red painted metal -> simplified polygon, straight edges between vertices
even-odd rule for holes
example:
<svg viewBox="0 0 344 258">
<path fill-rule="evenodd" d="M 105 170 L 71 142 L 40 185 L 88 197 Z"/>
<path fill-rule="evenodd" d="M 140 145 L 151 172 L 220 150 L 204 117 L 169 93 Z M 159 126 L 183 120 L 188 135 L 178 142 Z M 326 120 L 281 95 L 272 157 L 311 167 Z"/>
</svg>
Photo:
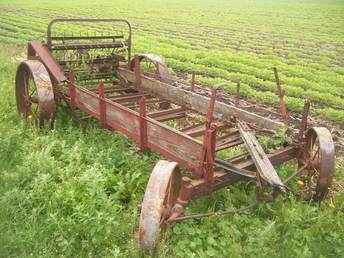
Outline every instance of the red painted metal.
<svg viewBox="0 0 344 258">
<path fill-rule="evenodd" d="M 66 81 L 66 78 L 61 67 L 55 60 L 51 53 L 49 52 L 48 48 L 41 44 L 41 43 L 33 41 L 28 44 L 28 59 L 34 59 L 38 58 L 44 65 L 49 72 L 49 73 L 54 81 L 54 82 L 59 83 Z"/>
<path fill-rule="evenodd" d="M 70 105 L 73 110 L 76 106 L 76 96 L 75 81 L 75 77 L 73 72 L 71 71 L 68 76 L 68 89 L 69 95 L 68 93 L 70 100 Z"/>
<path fill-rule="evenodd" d="M 251 112 L 247 109 L 240 108 L 240 82 L 238 82 L 236 97 L 228 102 L 224 101 L 223 93 L 217 96 L 217 89 L 209 90 L 195 84 L 195 74 L 192 74 L 191 85 L 185 85 L 170 74 L 162 58 L 149 54 L 140 54 L 131 59 L 131 26 L 127 21 L 111 19 L 99 19 L 104 22 L 123 22 L 129 27 L 129 38 L 120 35 L 96 36 L 64 36 L 52 35 L 52 28 L 55 23 L 66 22 L 98 22 L 92 19 L 58 19 L 51 22 L 48 27 L 47 44 L 32 42 L 28 44 L 28 57 L 35 60 L 24 61 L 19 67 L 16 78 L 16 91 L 18 110 L 26 118 L 30 111 L 26 102 L 34 103 L 38 101 L 42 117 L 52 118 L 55 108 L 53 86 L 70 105 L 71 109 L 78 109 L 99 120 L 102 127 L 121 132 L 137 143 L 141 151 L 149 149 L 157 152 L 173 162 L 160 161 L 154 169 L 147 188 L 141 213 L 139 238 L 141 247 L 150 249 L 155 245 L 160 228 L 183 214 L 185 205 L 191 200 L 207 194 L 241 180 L 255 180 L 260 183 L 259 178 L 267 184 L 269 180 L 260 177 L 258 171 L 263 174 L 264 170 L 259 165 L 262 157 L 272 172 L 274 165 L 296 158 L 301 166 L 300 171 L 309 169 L 317 172 L 314 200 L 322 200 L 328 192 L 334 170 L 334 147 L 330 132 L 323 128 L 308 128 L 307 120 L 310 104 L 306 100 L 298 137 L 294 142 L 287 147 L 269 154 L 264 153 L 253 133 L 270 133 L 279 128 L 284 127 L 284 123 Z M 215 152 L 242 144 L 245 138 L 247 152 L 227 160 L 219 159 Z M 274 69 L 280 103 L 280 115 L 285 120 L 289 119 L 284 98 L 284 91 L 281 86 L 276 67 Z M 28 75 L 32 75 L 38 87 L 38 97 L 27 97 Z M 56 52 L 70 50 L 79 57 L 75 60 L 58 60 L 53 57 Z M 176 163 L 188 170 L 191 175 L 177 180 Z M 154 64 L 155 73 L 146 72 L 142 64 L 143 60 Z M 118 48 L 128 53 L 128 58 L 114 52 Z M 106 51 L 109 47 L 111 52 L 98 52 L 92 58 L 88 51 Z M 71 71 L 70 64 L 76 65 L 75 73 Z M 247 123 L 247 128 L 241 131 L 243 122 Z M 124 40 L 122 45 L 118 45 L 118 39 Z M 86 39 L 92 43 L 82 43 Z M 86 63 L 87 69 L 81 69 Z M 42 80 L 41 75 L 49 80 Z M 274 176 L 279 179 L 277 172 Z M 64 73 L 68 74 L 67 80 Z M 185 128 L 180 130 L 174 128 Z"/>
<path fill-rule="evenodd" d="M 135 81 L 134 83 L 137 89 L 141 92 L 142 92 L 142 88 L 140 87 L 141 85 L 141 73 L 140 64 L 140 60 L 138 55 L 135 55 L 134 58 L 134 65 L 133 70 L 134 68 Z"/>
<path fill-rule="evenodd" d="M 216 147 L 216 140 L 217 124 L 213 123 L 214 117 L 213 119 L 214 108 L 216 97 L 216 89 L 213 89 L 209 104 L 208 111 L 206 117 L 206 123 L 205 127 L 206 127 L 205 133 L 203 139 L 203 145 L 200 168 L 200 173 L 204 179 L 205 178 L 208 183 L 212 182 L 214 173 L 213 171 L 214 167 Z"/>
<path fill-rule="evenodd" d="M 147 147 L 147 141 L 148 143 L 147 136 L 147 129 L 146 112 L 146 101 L 144 95 L 139 101 L 139 105 L 140 109 L 139 114 L 140 112 L 140 147 L 141 151 L 144 151 Z"/>
<path fill-rule="evenodd" d="M 107 128 L 106 113 L 106 104 L 104 98 L 105 100 L 105 93 L 104 84 L 102 80 L 99 84 L 98 88 L 99 106 L 99 114 L 101 126 L 104 128 Z"/>
<path fill-rule="evenodd" d="M 203 178 L 205 178 L 207 182 L 211 183 L 213 180 L 214 172 L 214 168 L 216 147 L 216 139 L 217 127 L 216 123 L 212 123 L 208 129 L 206 131 L 204 138 L 204 144 L 202 156 L 202 161 L 203 159 L 202 166 L 202 174 Z"/>
</svg>

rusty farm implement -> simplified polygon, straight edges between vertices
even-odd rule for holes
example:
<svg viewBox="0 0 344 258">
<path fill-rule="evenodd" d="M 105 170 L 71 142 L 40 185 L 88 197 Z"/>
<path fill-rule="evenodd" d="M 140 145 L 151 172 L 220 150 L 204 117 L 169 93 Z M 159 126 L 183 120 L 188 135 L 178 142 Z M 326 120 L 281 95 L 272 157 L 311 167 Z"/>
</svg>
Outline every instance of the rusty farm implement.
<svg viewBox="0 0 344 258">
<path fill-rule="evenodd" d="M 328 193 L 334 171 L 334 146 L 329 129 L 308 124 L 309 102 L 305 102 L 304 112 L 298 123 L 298 129 L 294 125 L 288 127 L 286 110 L 281 107 L 281 114 L 259 107 L 244 105 L 237 99 L 231 98 L 224 91 L 202 87 L 195 84 L 194 75 L 191 83 L 187 83 L 170 74 L 162 58 L 151 54 L 139 54 L 132 56 L 131 26 L 126 20 L 112 19 L 56 19 L 49 24 L 45 42 L 28 42 L 27 60 L 21 62 L 17 70 L 15 88 L 18 112 L 23 118 L 40 126 L 53 126 L 57 104 L 65 102 L 73 113 L 80 113 L 99 120 L 101 126 L 111 131 L 118 131 L 130 138 L 143 150 L 150 149 L 162 155 L 167 160 L 160 160 L 155 166 L 151 174 L 143 200 L 139 225 L 139 244 L 142 249 L 152 249 L 157 245 L 160 230 L 168 225 L 190 218 L 206 216 L 206 214 L 188 216 L 185 212 L 185 207 L 191 200 L 204 196 L 242 180 L 254 181 L 256 188 L 257 201 L 273 200 L 279 193 L 289 191 L 288 183 L 295 177 L 307 184 L 307 194 L 302 195 L 319 202 L 325 198 Z M 292 140 L 267 153 L 258 140 L 258 135 L 271 135 L 281 128 L 288 128 L 287 132 Z M 296 161 L 295 173 L 282 180 L 274 167 L 292 160 Z M 91 27 L 95 34 L 81 33 L 77 35 L 72 32 L 74 28 L 82 31 Z M 110 28 L 110 33 L 103 33 L 102 28 Z M 280 102 L 283 107 L 283 94 L 280 94 Z M 225 158 L 227 152 L 232 154 Z M 275 74 L 278 80 L 277 70 Z"/>
</svg>

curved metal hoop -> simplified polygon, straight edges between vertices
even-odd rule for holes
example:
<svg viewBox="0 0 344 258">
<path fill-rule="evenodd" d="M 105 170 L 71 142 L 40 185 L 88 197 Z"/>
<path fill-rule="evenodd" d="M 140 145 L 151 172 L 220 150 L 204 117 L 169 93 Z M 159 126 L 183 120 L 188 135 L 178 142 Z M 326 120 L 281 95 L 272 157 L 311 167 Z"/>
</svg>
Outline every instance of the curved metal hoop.
<svg viewBox="0 0 344 258">
<path fill-rule="evenodd" d="M 139 226 L 139 245 L 142 250 L 154 250 L 156 247 L 159 240 L 159 235 L 161 230 L 164 226 L 164 222 L 168 217 L 173 207 L 177 200 L 181 183 L 181 175 L 177 167 L 178 163 L 164 160 L 160 160 L 155 166 L 151 174 L 146 190 L 142 204 Z"/>
<path fill-rule="evenodd" d="M 49 74 L 44 65 L 40 61 L 36 60 L 26 60 L 21 62 L 17 69 L 15 81 L 15 88 L 17 107 L 19 113 L 24 119 L 28 119 L 32 111 L 31 108 L 32 103 L 36 103 L 38 106 L 38 123 L 41 127 L 45 121 L 53 121 L 56 109 L 56 105 L 55 104 L 53 86 L 51 82 Z M 29 81 L 32 80 L 35 88 L 36 94 L 34 98 L 29 95 Z"/>
<path fill-rule="evenodd" d="M 310 171 L 308 178 L 308 181 L 311 181 L 313 177 L 316 180 L 315 185 L 315 189 L 312 190 L 312 196 L 311 198 L 315 201 L 322 201 L 327 195 L 332 182 L 333 175 L 335 170 L 335 149 L 332 137 L 330 132 L 327 128 L 323 127 L 311 127 L 306 133 L 306 142 L 303 160 L 310 163 L 309 164 L 306 170 Z"/>
<path fill-rule="evenodd" d="M 129 65 L 130 70 L 132 70 L 133 72 L 135 65 L 135 57 L 137 57 L 139 58 L 139 62 L 146 61 L 150 62 L 154 65 L 155 69 L 155 72 L 154 76 L 161 80 L 165 80 L 169 78 L 169 73 L 168 68 L 163 59 L 163 58 L 157 55 L 153 54 L 138 54 L 132 59 Z"/>
</svg>

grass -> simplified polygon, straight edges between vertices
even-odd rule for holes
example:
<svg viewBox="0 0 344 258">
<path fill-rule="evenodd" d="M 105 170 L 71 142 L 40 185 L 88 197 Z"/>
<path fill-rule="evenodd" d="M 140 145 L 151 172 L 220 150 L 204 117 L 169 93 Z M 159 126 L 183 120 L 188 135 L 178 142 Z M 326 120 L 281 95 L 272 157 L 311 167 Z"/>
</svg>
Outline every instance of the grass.
<svg viewBox="0 0 344 258">
<path fill-rule="evenodd" d="M 140 257 L 136 242 L 136 232 L 138 224 L 138 206 L 141 202 L 151 169 L 159 157 L 152 153 L 139 154 L 133 143 L 119 134 L 111 134 L 99 128 L 97 124 L 91 123 L 81 126 L 74 124 L 63 109 L 59 110 L 55 131 L 38 131 L 22 122 L 16 112 L 14 93 L 14 78 L 16 66 L 21 56 L 25 56 L 23 43 L 30 38 L 39 38 L 44 34 L 45 26 L 51 17 L 60 15 L 122 17 L 130 19 L 134 24 L 135 37 L 134 41 L 135 51 L 152 51 L 166 56 L 169 64 L 175 71 L 197 71 L 202 82 L 229 81 L 227 90 L 231 91 L 230 80 L 242 76 L 245 97 L 272 104 L 276 102 L 270 68 L 272 64 L 279 67 L 284 84 L 288 87 L 288 107 L 297 110 L 304 95 L 313 94 L 316 100 L 314 107 L 318 114 L 340 123 L 344 122 L 341 104 L 343 100 L 343 27 L 339 26 L 342 21 L 343 4 L 339 1 L 260 1 L 253 4 L 248 1 L 201 1 L 197 4 L 193 1 L 171 1 L 167 3 L 160 1 L 138 2 L 116 1 L 117 5 L 109 1 L 97 1 L 87 4 L 82 1 L 65 2 L 29 1 L 4 1 L 0 3 L 0 156 L 0 257 L 70 256 L 74 257 L 95 256 Z M 344 197 L 343 192 L 338 192 L 333 199 L 326 201 L 320 206 L 298 200 L 291 195 L 279 198 L 275 203 L 262 205 L 250 212 L 218 218 L 201 219 L 180 224 L 168 231 L 161 245 L 160 257 L 264 257 L 344 257 Z M 240 184 L 220 191 L 212 196 L 192 203 L 188 209 L 190 213 L 245 206 L 254 200 L 254 189 L 252 185 Z M 344 181 L 344 163 L 342 157 L 338 157 L 335 181 Z M 278 169 L 282 174 L 290 172 L 293 168 L 291 163 Z"/>
</svg>

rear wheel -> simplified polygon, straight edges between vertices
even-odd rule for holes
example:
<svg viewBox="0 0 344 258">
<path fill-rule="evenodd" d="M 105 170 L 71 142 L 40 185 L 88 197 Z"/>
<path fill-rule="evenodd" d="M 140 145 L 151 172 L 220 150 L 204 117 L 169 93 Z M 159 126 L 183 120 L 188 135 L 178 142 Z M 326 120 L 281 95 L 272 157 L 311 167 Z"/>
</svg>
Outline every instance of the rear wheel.
<svg viewBox="0 0 344 258">
<path fill-rule="evenodd" d="M 300 179 L 302 183 L 302 188 L 301 193 L 305 199 L 311 199 L 315 201 L 322 201 L 327 195 L 331 185 L 335 167 L 335 149 L 331 134 L 327 128 L 321 127 L 313 127 L 308 130 L 306 134 L 306 141 L 303 152 L 302 163 L 308 165 L 305 172 L 301 175 Z"/>
<path fill-rule="evenodd" d="M 15 80 L 15 88 L 17 107 L 18 111 L 22 118 L 28 122 L 40 127 L 46 125 L 53 126 L 54 118 L 56 107 L 54 99 L 53 87 L 50 79 L 49 74 L 43 64 L 37 60 L 25 60 L 18 67 Z"/>
<path fill-rule="evenodd" d="M 167 80 L 169 76 L 169 72 L 167 66 L 164 61 L 163 58 L 154 54 L 140 54 L 136 56 L 139 59 L 141 72 L 146 75 L 162 81 Z M 135 66 L 135 56 L 131 61 L 129 65 L 129 68 L 133 71 Z"/>
<path fill-rule="evenodd" d="M 164 160 L 160 160 L 156 165 L 153 170 L 150 177 L 146 190 L 142 204 L 139 226 L 139 244 L 141 249 L 144 250 L 152 251 L 156 248 L 161 230 L 163 230 L 166 225 L 166 221 L 171 213 L 173 208 L 176 203 L 179 193 L 181 182 L 181 175 L 177 167 L 177 163 Z"/>
</svg>

